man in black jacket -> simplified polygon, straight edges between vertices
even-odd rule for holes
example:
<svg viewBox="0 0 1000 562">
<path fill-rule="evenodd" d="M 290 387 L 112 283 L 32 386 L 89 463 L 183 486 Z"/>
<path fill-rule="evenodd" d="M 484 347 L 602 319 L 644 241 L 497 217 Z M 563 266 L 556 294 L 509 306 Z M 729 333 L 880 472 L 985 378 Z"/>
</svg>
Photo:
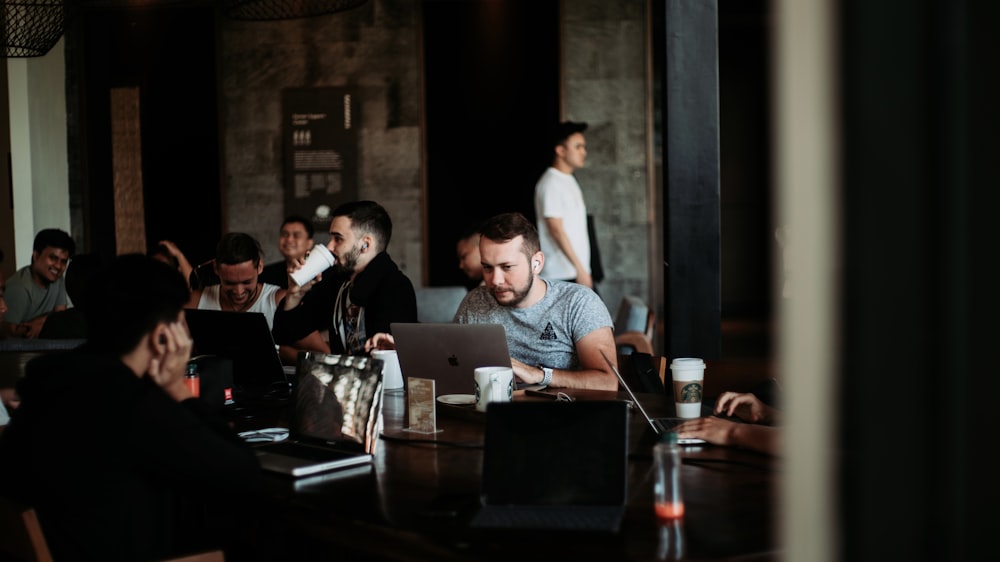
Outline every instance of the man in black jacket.
<svg viewBox="0 0 1000 562">
<path fill-rule="evenodd" d="M 337 261 L 331 270 L 300 286 L 290 279 L 288 292 L 275 314 L 273 332 L 276 343 L 288 345 L 309 341 L 321 330 L 329 330 L 329 348 L 317 347 L 311 349 L 338 354 L 362 355 L 367 338 L 378 332 L 390 333 L 389 326 L 391 322 L 417 322 L 416 296 L 411 282 L 386 252 L 392 233 L 391 219 L 383 207 L 374 201 L 357 201 L 341 205 L 331 213 L 330 238 L 327 246 Z M 299 266 L 306 261 L 302 257 Z"/>
<path fill-rule="evenodd" d="M 182 312 L 190 292 L 180 273 L 166 264 L 136 253 L 117 257 L 98 273 L 101 279 L 132 281 L 89 284 L 87 297 L 94 306 L 85 309 L 89 341 L 74 350 L 44 355 L 30 361 L 17 387 L 21 402 L 0 439 L 0 476 L 5 494 L 35 507 L 55 560 L 154 560 L 225 546 L 200 517 L 247 497 L 261 486 L 261 472 L 254 453 L 208 404 L 193 396 L 183 379 L 193 346 Z"/>
</svg>

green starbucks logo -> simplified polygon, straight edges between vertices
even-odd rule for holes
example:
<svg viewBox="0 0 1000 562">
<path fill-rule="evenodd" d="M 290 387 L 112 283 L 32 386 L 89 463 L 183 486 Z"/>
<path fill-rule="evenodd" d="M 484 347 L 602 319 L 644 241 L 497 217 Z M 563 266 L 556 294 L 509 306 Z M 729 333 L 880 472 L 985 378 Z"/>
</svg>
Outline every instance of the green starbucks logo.
<svg viewBox="0 0 1000 562">
<path fill-rule="evenodd" d="M 684 384 L 681 388 L 679 402 L 686 403 L 697 403 L 702 401 L 702 384 L 696 381 Z"/>
</svg>

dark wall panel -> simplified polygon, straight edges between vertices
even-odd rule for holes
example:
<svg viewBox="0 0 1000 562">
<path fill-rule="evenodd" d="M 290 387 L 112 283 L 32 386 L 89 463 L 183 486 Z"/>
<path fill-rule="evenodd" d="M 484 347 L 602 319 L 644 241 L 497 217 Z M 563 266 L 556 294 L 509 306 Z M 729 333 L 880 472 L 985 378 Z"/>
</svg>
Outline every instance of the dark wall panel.
<svg viewBox="0 0 1000 562">
<path fill-rule="evenodd" d="M 483 2 L 430 0 L 423 3 L 428 194 L 429 276 L 430 285 L 464 285 L 465 277 L 457 267 L 455 244 L 462 229 L 499 212 L 519 211 L 534 219 L 533 196 L 535 182 L 551 160 L 551 149 L 545 141 L 547 127 L 559 120 L 558 0 Z"/>
</svg>

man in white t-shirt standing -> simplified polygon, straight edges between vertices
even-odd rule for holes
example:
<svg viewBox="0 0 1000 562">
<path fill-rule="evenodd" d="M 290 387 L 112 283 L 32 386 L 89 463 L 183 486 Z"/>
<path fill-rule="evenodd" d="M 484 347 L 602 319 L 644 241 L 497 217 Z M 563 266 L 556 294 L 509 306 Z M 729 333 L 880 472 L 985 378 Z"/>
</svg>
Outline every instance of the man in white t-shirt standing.
<svg viewBox="0 0 1000 562">
<path fill-rule="evenodd" d="M 572 172 L 585 166 L 586 142 L 583 132 L 587 129 L 587 123 L 566 121 L 559 124 L 554 135 L 554 156 L 552 165 L 544 172 L 535 187 L 535 210 L 541 249 L 545 256 L 545 278 L 572 281 L 594 289 L 590 266 L 591 252 L 587 226 L 587 210 L 581 189 Z"/>
</svg>

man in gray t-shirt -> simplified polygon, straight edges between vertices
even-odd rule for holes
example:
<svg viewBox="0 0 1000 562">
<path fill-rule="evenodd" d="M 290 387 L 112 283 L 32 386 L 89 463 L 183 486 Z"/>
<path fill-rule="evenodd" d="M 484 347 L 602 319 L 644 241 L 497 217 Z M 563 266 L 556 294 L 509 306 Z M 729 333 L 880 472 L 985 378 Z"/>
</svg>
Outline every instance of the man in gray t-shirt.
<svg viewBox="0 0 1000 562">
<path fill-rule="evenodd" d="M 598 295 L 586 286 L 568 282 L 544 280 L 537 275 L 544 265 L 544 255 L 540 250 L 538 234 L 534 225 L 519 213 L 505 213 L 486 220 L 480 228 L 481 235 L 479 248 L 483 267 L 484 284 L 473 289 L 461 303 L 454 317 L 455 323 L 495 323 L 504 325 L 515 376 L 522 382 L 557 387 L 608 390 L 618 390 L 618 378 L 604 360 L 601 352 L 616 360 L 617 354 L 609 311 Z M 365 349 L 394 347 L 392 335 L 380 333 L 369 339 Z"/>
<path fill-rule="evenodd" d="M 618 380 L 601 355 L 602 349 L 608 357 L 617 357 L 611 315 L 600 297 L 592 289 L 573 283 L 541 279 L 537 274 L 543 268 L 545 256 L 540 249 L 537 229 L 520 213 L 505 213 L 486 220 L 481 227 L 480 252 L 483 268 L 484 284 L 472 290 L 461 303 L 453 320 L 458 323 L 496 323 L 505 326 L 515 376 L 523 382 L 559 387 L 617 390 Z"/>
<path fill-rule="evenodd" d="M 31 258 L 31 264 L 16 271 L 14 276 L 7 280 L 5 298 L 8 309 L 0 323 L 0 332 L 9 337 L 37 338 L 48 314 L 52 312 L 66 309 L 69 305 L 63 275 L 71 258 L 75 251 L 75 243 L 67 232 L 53 228 L 40 230 L 35 236 Z"/>
</svg>

